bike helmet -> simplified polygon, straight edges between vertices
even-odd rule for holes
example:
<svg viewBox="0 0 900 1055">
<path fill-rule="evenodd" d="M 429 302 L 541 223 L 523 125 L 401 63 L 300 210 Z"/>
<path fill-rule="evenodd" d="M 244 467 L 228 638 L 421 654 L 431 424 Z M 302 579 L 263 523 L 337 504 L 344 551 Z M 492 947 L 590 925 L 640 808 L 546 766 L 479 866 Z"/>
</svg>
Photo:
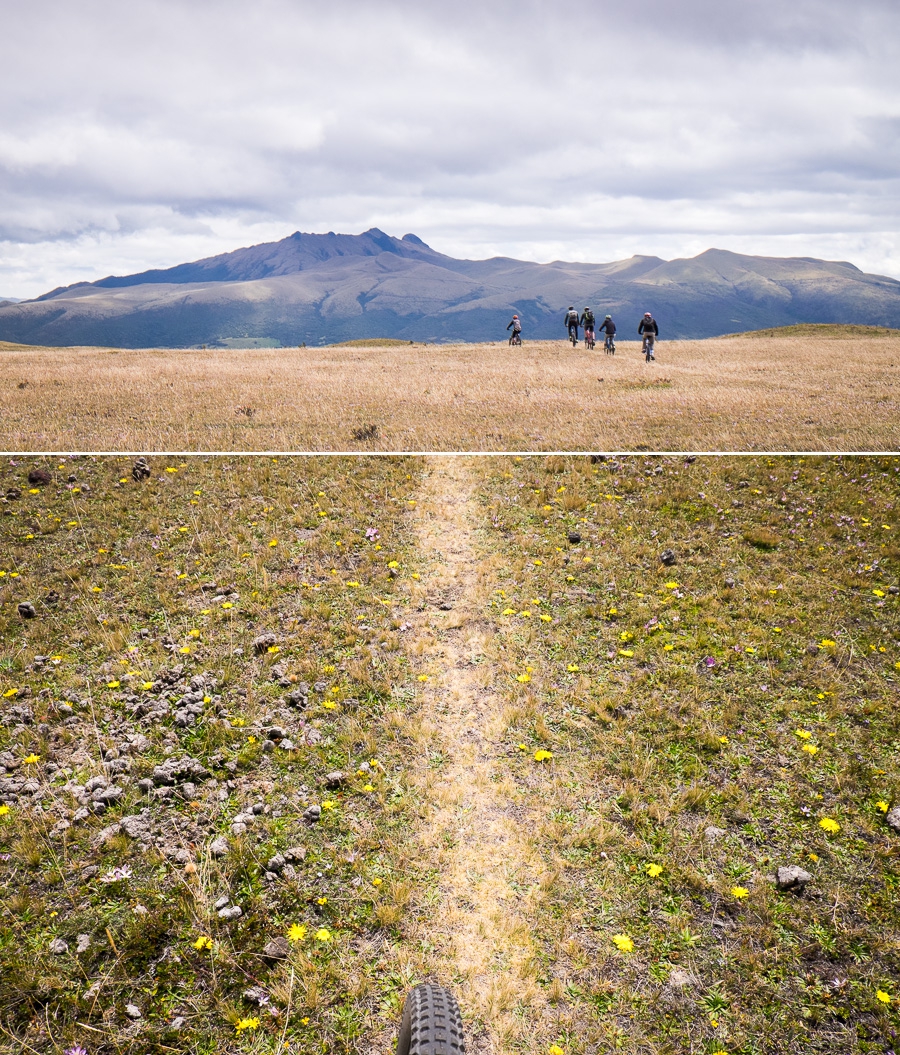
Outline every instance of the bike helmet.
<svg viewBox="0 0 900 1055">
<path fill-rule="evenodd" d="M 644 317 L 647 318 L 652 318 L 651 311 L 650 313 L 649 311 L 644 313 Z"/>
<path fill-rule="evenodd" d="M 591 310 L 588 305 L 584 309 L 584 311 L 589 311 Z"/>
<path fill-rule="evenodd" d="M 608 315 L 608 313 L 605 317 L 606 320 L 611 320 L 611 315 Z"/>
<path fill-rule="evenodd" d="M 513 319 L 518 319 L 518 315 L 516 314 L 514 314 L 513 317 Z"/>
</svg>

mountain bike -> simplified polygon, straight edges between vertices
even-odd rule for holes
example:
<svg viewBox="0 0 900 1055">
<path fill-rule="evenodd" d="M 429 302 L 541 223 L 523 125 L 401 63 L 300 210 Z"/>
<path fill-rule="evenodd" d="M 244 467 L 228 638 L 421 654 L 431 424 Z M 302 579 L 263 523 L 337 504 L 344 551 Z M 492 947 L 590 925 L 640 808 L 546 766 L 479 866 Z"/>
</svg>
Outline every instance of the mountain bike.
<svg viewBox="0 0 900 1055">
<path fill-rule="evenodd" d="M 615 348 L 614 335 L 608 333 L 605 338 L 604 345 L 606 354 L 615 354 Z"/>
<path fill-rule="evenodd" d="M 595 336 L 593 330 L 586 330 L 584 339 L 585 341 L 585 349 L 593 349 L 595 345 Z"/>
<path fill-rule="evenodd" d="M 508 344 L 511 346 L 521 346 L 522 342 L 521 337 L 519 332 L 515 331 L 510 335 Z"/>
<path fill-rule="evenodd" d="M 651 333 L 646 333 L 643 335 L 642 350 L 645 355 L 645 361 L 648 362 L 654 360 L 654 345 L 655 335 Z"/>
<path fill-rule="evenodd" d="M 395 1055 L 465 1055 L 462 1020 L 457 1001 L 450 991 L 434 983 L 422 983 L 411 990 L 406 998 Z"/>
<path fill-rule="evenodd" d="M 574 347 L 576 347 L 578 340 L 577 331 L 577 327 L 572 326 L 569 330 L 569 339 Z"/>
</svg>

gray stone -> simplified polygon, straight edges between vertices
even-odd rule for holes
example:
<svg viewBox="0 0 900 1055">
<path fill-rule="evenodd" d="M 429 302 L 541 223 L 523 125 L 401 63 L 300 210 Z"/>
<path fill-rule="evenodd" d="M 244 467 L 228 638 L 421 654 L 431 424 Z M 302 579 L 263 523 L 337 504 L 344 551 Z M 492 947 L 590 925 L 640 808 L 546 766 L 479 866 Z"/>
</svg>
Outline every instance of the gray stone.
<svg viewBox="0 0 900 1055">
<path fill-rule="evenodd" d="M 776 874 L 776 884 L 779 890 L 801 893 L 812 879 L 812 875 L 797 865 L 778 867 Z"/>
<path fill-rule="evenodd" d="M 294 744 L 292 740 L 287 737 L 280 742 L 279 746 L 282 750 L 289 751 L 294 750 Z"/>
<path fill-rule="evenodd" d="M 303 821 L 308 825 L 312 825 L 320 821 L 322 812 L 321 806 L 315 804 L 307 808 L 304 812 L 302 816 Z"/>
<path fill-rule="evenodd" d="M 91 945 L 91 937 L 87 934 L 79 934 L 77 937 L 76 953 L 80 955 L 87 951 Z"/>
<path fill-rule="evenodd" d="M 900 833 L 900 806 L 897 806 L 887 814 L 885 819 L 888 826 L 896 832 Z"/>
<path fill-rule="evenodd" d="M 54 953 L 56 955 L 63 955 L 67 953 L 69 949 L 68 945 L 64 940 L 57 938 L 51 941 L 48 947 L 50 952 Z"/>
<path fill-rule="evenodd" d="M 714 826 L 709 826 L 704 831 L 704 838 L 706 842 L 714 843 L 727 835 L 727 831 L 721 828 Z"/>
<path fill-rule="evenodd" d="M 37 614 L 35 607 L 31 602 L 22 602 L 17 605 L 18 614 L 24 619 L 35 619 Z"/>
<path fill-rule="evenodd" d="M 660 555 L 660 562 L 666 566 L 671 566 L 675 564 L 677 559 L 673 549 L 666 548 Z"/>
<path fill-rule="evenodd" d="M 229 843 L 227 837 L 223 836 L 218 836 L 210 845 L 210 854 L 214 857 L 222 857 L 227 855 L 229 851 Z"/>
<path fill-rule="evenodd" d="M 125 1014 L 133 1020 L 138 1020 L 142 1018 L 142 1014 L 139 1008 L 133 1004 L 128 1004 L 125 1008 Z"/>
<path fill-rule="evenodd" d="M 337 788 L 345 784 L 348 778 L 346 773 L 340 770 L 336 770 L 327 774 L 323 779 L 325 786 L 329 788 Z"/>
<path fill-rule="evenodd" d="M 275 854 L 267 862 L 266 867 L 270 872 L 279 873 L 284 869 L 286 862 L 285 857 L 281 854 Z"/>
<path fill-rule="evenodd" d="M 229 906 L 219 910 L 218 915 L 219 918 L 225 921 L 230 921 L 239 918 L 242 914 L 242 910 L 240 906 Z"/>
<path fill-rule="evenodd" d="M 120 825 L 122 832 L 132 839 L 141 839 L 148 838 L 150 833 L 150 821 L 149 817 L 142 814 L 137 815 L 132 815 L 122 818 Z"/>
<path fill-rule="evenodd" d="M 255 638 L 252 643 L 252 647 L 257 654 L 266 652 L 268 648 L 277 645 L 278 639 L 274 633 L 268 632 L 260 635 Z"/>
<path fill-rule="evenodd" d="M 300 862 L 306 859 L 306 851 L 305 847 L 297 845 L 298 846 L 292 846 L 285 850 L 283 855 L 287 861 Z"/>
<path fill-rule="evenodd" d="M 287 938 L 279 937 L 269 941 L 263 948 L 262 955 L 266 958 L 275 960 L 280 959 L 285 959 L 289 956 L 290 948 Z"/>
<path fill-rule="evenodd" d="M 216 910 L 218 910 L 230 904 L 230 897 L 226 895 L 221 895 L 216 901 L 214 906 Z"/>
<path fill-rule="evenodd" d="M 178 1016 L 172 1020 L 170 1024 L 170 1028 L 174 1031 L 179 1032 L 183 1029 L 186 1021 L 184 1017 Z"/>
<path fill-rule="evenodd" d="M 271 726 L 266 732 L 266 739 L 274 741 L 279 741 L 285 738 L 286 734 L 285 730 L 279 726 Z"/>
</svg>

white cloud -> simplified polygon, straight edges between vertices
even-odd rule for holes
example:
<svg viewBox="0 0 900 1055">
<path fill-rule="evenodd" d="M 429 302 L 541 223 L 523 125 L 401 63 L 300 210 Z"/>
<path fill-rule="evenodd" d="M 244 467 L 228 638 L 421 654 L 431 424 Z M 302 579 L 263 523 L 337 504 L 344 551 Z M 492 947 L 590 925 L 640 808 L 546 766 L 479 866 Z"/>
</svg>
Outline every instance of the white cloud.
<svg viewBox="0 0 900 1055">
<path fill-rule="evenodd" d="M 312 0 L 142 0 L 126 5 L 105 0 L 35 0 L 6 12 L 0 48 L 0 295 L 30 296 L 67 282 L 177 263 L 302 230 L 415 232 L 444 252 L 473 257 L 494 253 L 540 259 L 610 259 L 637 251 L 665 256 L 690 255 L 711 245 L 752 253 L 839 256 L 870 270 L 900 275 L 900 117 L 893 58 L 900 35 L 900 10 L 892 0 L 760 0 L 608 1 L 538 0 L 335 2 Z"/>
</svg>

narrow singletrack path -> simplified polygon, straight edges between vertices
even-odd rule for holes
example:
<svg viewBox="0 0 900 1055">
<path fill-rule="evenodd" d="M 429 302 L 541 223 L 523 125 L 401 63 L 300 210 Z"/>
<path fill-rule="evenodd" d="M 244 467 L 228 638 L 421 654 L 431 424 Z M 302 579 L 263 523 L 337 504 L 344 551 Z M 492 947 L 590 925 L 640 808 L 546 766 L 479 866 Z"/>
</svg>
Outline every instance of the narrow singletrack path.
<svg viewBox="0 0 900 1055">
<path fill-rule="evenodd" d="M 412 774 L 426 805 L 426 817 L 416 839 L 420 863 L 437 876 L 437 903 L 419 906 L 416 941 L 433 948 L 428 968 L 456 991 L 469 1026 L 468 1052 L 501 1055 L 526 1034 L 547 1003 L 538 981 L 538 964 L 529 926 L 530 906 L 541 897 L 545 868 L 527 838 L 529 812 L 535 807 L 504 774 L 500 756 L 506 756 L 504 702 L 493 686 L 502 674 L 496 659 L 493 629 L 485 619 L 484 602 L 492 587 L 486 563 L 478 554 L 475 460 L 462 456 L 431 456 L 417 509 L 418 528 L 423 565 L 424 604 L 417 621 L 415 648 L 429 680 L 425 683 L 422 715 L 423 747 Z"/>
</svg>

